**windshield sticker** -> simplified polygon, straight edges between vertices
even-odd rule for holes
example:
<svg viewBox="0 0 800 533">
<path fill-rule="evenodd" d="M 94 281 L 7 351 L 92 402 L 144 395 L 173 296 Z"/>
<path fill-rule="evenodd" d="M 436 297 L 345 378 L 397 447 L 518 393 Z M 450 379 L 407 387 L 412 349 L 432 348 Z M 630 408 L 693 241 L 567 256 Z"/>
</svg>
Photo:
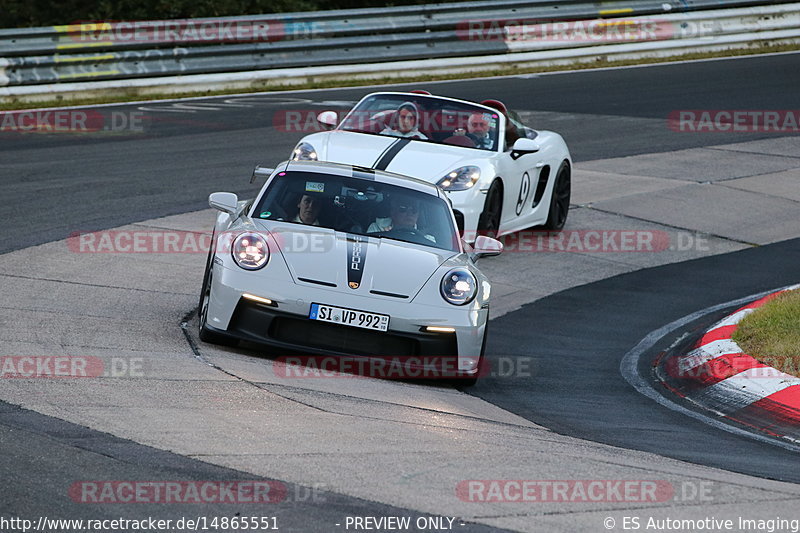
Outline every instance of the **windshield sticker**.
<svg viewBox="0 0 800 533">
<path fill-rule="evenodd" d="M 325 182 L 306 182 L 305 189 L 306 192 L 316 192 L 320 193 L 324 192 Z"/>
<path fill-rule="evenodd" d="M 262 218 L 268 218 L 270 217 L 272 213 L 269 211 L 265 211 L 261 213 L 260 213 L 259 217 Z"/>
</svg>

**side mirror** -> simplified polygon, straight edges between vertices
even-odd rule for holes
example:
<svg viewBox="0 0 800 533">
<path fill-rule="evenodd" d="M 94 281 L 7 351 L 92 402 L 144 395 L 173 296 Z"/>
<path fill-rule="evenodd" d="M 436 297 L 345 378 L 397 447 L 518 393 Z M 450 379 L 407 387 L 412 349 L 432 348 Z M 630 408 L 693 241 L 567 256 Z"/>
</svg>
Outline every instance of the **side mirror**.
<svg viewBox="0 0 800 533">
<path fill-rule="evenodd" d="M 216 192 L 209 195 L 209 206 L 223 212 L 233 215 L 237 212 L 238 198 L 236 194 L 227 192 Z"/>
<path fill-rule="evenodd" d="M 324 129 L 332 129 L 337 125 L 338 121 L 338 116 L 336 112 L 332 111 L 323 111 L 317 115 L 317 119 L 320 124 L 328 127 Z"/>
<path fill-rule="evenodd" d="M 525 155 L 538 152 L 540 148 L 539 144 L 532 139 L 524 138 L 518 138 L 512 147 L 511 154 L 512 159 L 516 160 Z"/>
<path fill-rule="evenodd" d="M 475 259 L 485 257 L 496 256 L 502 253 L 504 247 L 500 241 L 483 235 L 476 237 L 473 247 L 473 252 Z"/>
</svg>

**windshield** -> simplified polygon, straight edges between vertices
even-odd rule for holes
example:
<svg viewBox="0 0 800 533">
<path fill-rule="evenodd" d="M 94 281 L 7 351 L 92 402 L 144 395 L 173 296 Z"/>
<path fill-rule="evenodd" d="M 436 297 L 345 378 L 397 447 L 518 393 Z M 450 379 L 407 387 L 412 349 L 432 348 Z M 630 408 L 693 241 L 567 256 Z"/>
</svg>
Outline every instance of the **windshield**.
<svg viewBox="0 0 800 533">
<path fill-rule="evenodd" d="M 458 236 L 454 229 L 450 208 L 444 200 L 436 196 L 398 186 L 361 179 L 308 172 L 281 172 L 274 178 L 254 211 L 254 218 L 317 226 L 344 232 L 397 240 L 458 252 Z"/>
<path fill-rule="evenodd" d="M 498 113 L 475 105 L 460 103 L 444 99 L 422 97 L 411 94 L 376 94 L 363 99 L 348 115 L 338 128 L 342 130 L 407 138 L 439 144 L 444 144 L 493 151 L 497 149 L 498 129 L 500 119 Z"/>
</svg>

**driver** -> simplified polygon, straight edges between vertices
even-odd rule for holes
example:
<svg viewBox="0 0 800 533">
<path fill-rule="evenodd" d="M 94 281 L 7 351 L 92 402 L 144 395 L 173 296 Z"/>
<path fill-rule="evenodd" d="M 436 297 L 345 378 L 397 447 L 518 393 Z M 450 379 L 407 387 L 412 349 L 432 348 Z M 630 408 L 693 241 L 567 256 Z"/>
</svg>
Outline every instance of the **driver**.
<svg viewBox="0 0 800 533">
<path fill-rule="evenodd" d="M 490 134 L 493 128 L 491 122 L 491 115 L 488 113 L 475 112 L 470 115 L 467 124 L 467 130 L 460 128 L 455 131 L 455 135 L 465 135 L 473 141 L 477 148 L 491 150 L 494 144 L 493 136 Z"/>
<path fill-rule="evenodd" d="M 304 194 L 297 205 L 298 211 L 292 222 L 318 226 L 320 224 L 318 217 L 322 207 L 322 197 L 316 195 Z"/>
<path fill-rule="evenodd" d="M 437 242 L 432 235 L 424 234 L 417 229 L 417 222 L 419 214 L 419 204 L 415 199 L 402 195 L 395 194 L 389 199 L 390 203 L 390 217 L 386 218 L 377 217 L 375 221 L 371 223 L 367 229 L 367 233 L 389 233 L 393 231 L 399 231 L 417 232 L 432 242 Z"/>
<path fill-rule="evenodd" d="M 418 129 L 420 114 L 418 108 L 413 102 L 405 102 L 399 106 L 394 118 L 396 123 L 395 129 L 387 126 L 380 133 L 384 135 L 388 135 L 423 140 L 429 139 Z"/>
</svg>

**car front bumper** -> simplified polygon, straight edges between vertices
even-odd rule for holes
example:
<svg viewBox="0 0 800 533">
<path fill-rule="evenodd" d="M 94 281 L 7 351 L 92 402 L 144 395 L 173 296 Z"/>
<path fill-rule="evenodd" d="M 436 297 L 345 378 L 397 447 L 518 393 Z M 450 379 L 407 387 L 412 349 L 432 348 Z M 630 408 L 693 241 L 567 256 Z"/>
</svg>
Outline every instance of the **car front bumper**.
<svg viewBox="0 0 800 533">
<path fill-rule="evenodd" d="M 488 315 L 488 308 L 481 308 L 474 304 L 458 307 L 445 303 L 435 306 L 371 295 L 348 294 L 339 290 L 292 282 L 260 283 L 257 274 L 214 264 L 211 296 L 208 312 L 208 325 L 215 330 L 237 338 L 268 345 L 275 348 L 312 354 L 333 354 L 343 356 L 391 356 L 410 357 L 459 356 L 459 368 L 467 372 L 477 371 Z M 311 303 L 317 303 L 390 315 L 389 330 L 382 332 L 312 320 L 309 316 Z M 273 305 L 262 304 L 242 297 L 246 293 L 271 300 Z M 427 326 L 451 327 L 456 331 L 449 333 L 424 331 Z"/>
</svg>

